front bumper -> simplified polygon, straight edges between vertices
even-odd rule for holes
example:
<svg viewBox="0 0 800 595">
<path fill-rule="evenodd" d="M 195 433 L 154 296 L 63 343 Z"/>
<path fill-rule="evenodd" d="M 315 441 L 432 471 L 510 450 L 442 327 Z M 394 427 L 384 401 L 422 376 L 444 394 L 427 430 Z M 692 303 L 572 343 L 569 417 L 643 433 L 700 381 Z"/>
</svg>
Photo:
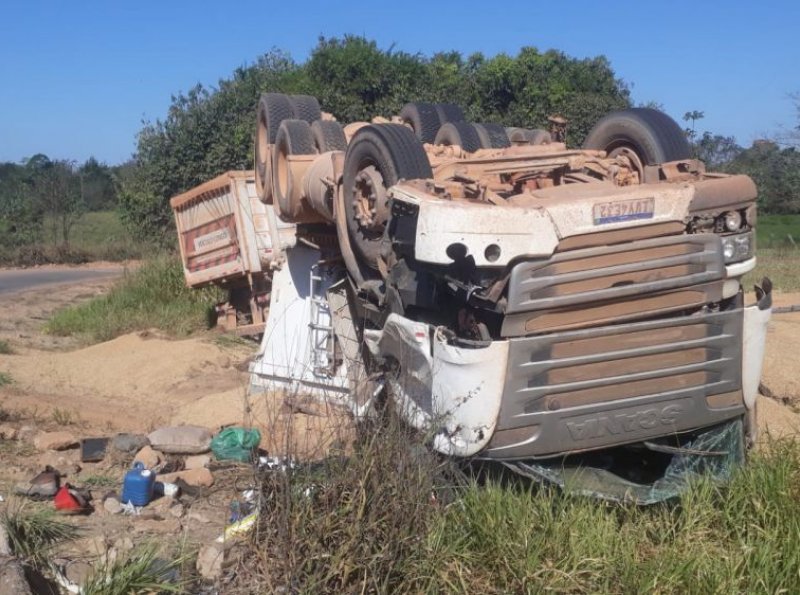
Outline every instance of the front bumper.
<svg viewBox="0 0 800 595">
<path fill-rule="evenodd" d="M 367 331 L 364 338 L 377 361 L 392 361 L 395 372 L 388 380 L 395 405 L 403 418 L 418 428 L 433 432 L 433 447 L 445 454 L 509 461 L 551 457 L 630 444 L 707 427 L 740 417 L 755 403 L 772 297 L 765 291 L 756 305 L 745 308 L 735 303 L 725 311 L 703 311 L 690 315 L 494 341 L 483 347 L 462 347 L 450 344 L 439 329 L 392 314 L 381 331 Z"/>
</svg>

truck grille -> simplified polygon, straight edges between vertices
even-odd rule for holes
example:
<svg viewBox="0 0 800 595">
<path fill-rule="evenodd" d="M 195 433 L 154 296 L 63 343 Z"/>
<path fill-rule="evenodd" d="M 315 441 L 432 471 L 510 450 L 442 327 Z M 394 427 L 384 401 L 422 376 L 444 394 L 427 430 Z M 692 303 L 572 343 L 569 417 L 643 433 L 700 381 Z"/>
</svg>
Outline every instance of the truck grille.
<svg viewBox="0 0 800 595">
<path fill-rule="evenodd" d="M 496 432 L 489 454 L 512 456 L 515 445 L 526 444 L 519 452 L 527 456 L 592 447 L 594 438 L 604 445 L 635 440 L 650 433 L 665 433 L 664 427 L 625 427 L 631 413 L 615 417 L 615 412 L 662 407 L 677 404 L 683 413 L 667 431 L 678 431 L 709 425 L 738 414 L 741 407 L 741 341 L 742 309 L 722 311 L 521 338 L 510 339 L 506 387 Z M 568 444 L 571 428 L 583 427 L 587 420 L 599 424 L 608 424 L 607 431 Z M 598 421 L 596 415 L 606 416 Z"/>
<path fill-rule="evenodd" d="M 713 234 L 667 236 L 615 245 L 560 252 L 545 260 L 523 262 L 514 267 L 510 276 L 504 335 L 513 336 L 542 332 L 560 328 L 572 328 L 663 313 L 698 306 L 719 299 L 721 288 L 719 283 L 725 276 L 725 267 L 719 238 Z"/>
</svg>

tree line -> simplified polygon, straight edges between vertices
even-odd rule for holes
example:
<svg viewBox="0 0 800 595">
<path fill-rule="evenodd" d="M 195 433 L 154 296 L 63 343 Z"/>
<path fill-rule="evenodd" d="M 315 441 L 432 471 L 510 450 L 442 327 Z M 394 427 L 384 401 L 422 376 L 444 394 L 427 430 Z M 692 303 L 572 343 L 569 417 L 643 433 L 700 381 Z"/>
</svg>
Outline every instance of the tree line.
<svg viewBox="0 0 800 595">
<path fill-rule="evenodd" d="M 92 157 L 80 165 L 70 160 L 52 160 L 43 154 L 37 154 L 18 163 L 6 162 L 0 164 L 0 248 L 10 248 L 44 242 L 57 246 L 68 248 L 73 227 L 84 212 L 114 209 L 118 206 L 118 172 L 123 166 L 109 167 Z"/>
</svg>

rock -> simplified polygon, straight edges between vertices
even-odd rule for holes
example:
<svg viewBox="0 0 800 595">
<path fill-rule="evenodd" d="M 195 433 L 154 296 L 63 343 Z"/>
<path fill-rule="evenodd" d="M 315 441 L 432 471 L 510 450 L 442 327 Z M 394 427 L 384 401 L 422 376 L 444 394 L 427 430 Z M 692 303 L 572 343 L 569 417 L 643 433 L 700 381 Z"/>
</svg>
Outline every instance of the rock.
<svg viewBox="0 0 800 595">
<path fill-rule="evenodd" d="M 124 554 L 129 552 L 134 549 L 134 543 L 130 537 L 122 537 L 114 541 L 113 547 L 116 551 Z"/>
<path fill-rule="evenodd" d="M 211 457 L 208 455 L 194 455 L 186 458 L 184 464 L 186 470 L 196 469 L 208 467 L 211 461 Z"/>
<path fill-rule="evenodd" d="M 207 580 L 214 580 L 221 575 L 224 556 L 224 551 L 221 545 L 215 544 L 210 544 L 202 547 L 199 552 L 196 564 L 196 567 L 200 575 Z"/>
<path fill-rule="evenodd" d="M 122 513 L 123 507 L 119 500 L 113 497 L 107 497 L 103 502 L 103 507 L 108 513 L 113 514 L 117 514 Z"/>
<path fill-rule="evenodd" d="M 0 558 L 0 595 L 30 595 L 31 591 L 28 583 L 26 580 L 23 568 L 21 563 L 17 558 L 4 556 Z"/>
<path fill-rule="evenodd" d="M 101 536 L 97 535 L 95 536 L 82 538 L 71 542 L 70 550 L 76 552 L 78 555 L 98 558 L 105 555 L 108 549 L 105 539 Z"/>
<path fill-rule="evenodd" d="M 194 521 L 201 524 L 207 524 L 211 522 L 209 518 L 201 513 L 199 512 L 193 511 L 189 513 L 187 518 L 191 521 Z"/>
<path fill-rule="evenodd" d="M 175 502 L 174 502 L 173 498 L 166 496 L 152 500 L 147 506 L 147 510 L 151 511 L 156 514 L 166 514 Z"/>
<path fill-rule="evenodd" d="M 177 503 L 169 509 L 169 514 L 176 518 L 181 518 L 184 514 L 184 507 L 181 503 Z"/>
<path fill-rule="evenodd" d="M 146 436 L 138 434 L 121 433 L 113 437 L 111 441 L 112 448 L 121 452 L 131 454 L 140 450 L 149 444 Z"/>
<path fill-rule="evenodd" d="M 166 453 L 181 454 L 197 454 L 209 452 L 212 437 L 211 432 L 205 427 L 186 425 L 160 428 L 149 434 L 148 439 L 153 447 Z"/>
<path fill-rule="evenodd" d="M 76 456 L 76 451 L 48 451 L 41 454 L 37 459 L 38 465 L 42 467 L 50 466 L 60 471 L 68 469 L 71 465 L 75 464 Z"/>
<path fill-rule="evenodd" d="M 63 431 L 58 431 L 54 432 L 43 432 L 37 435 L 34 440 L 34 446 L 40 450 L 65 450 L 77 446 L 78 442 L 74 435 L 69 432 Z"/>
<path fill-rule="evenodd" d="M 65 573 L 66 578 L 71 582 L 77 585 L 81 586 L 85 583 L 87 579 L 94 571 L 93 567 L 87 562 L 79 560 L 73 560 L 66 564 Z"/>
<path fill-rule="evenodd" d="M 134 458 L 134 462 L 138 461 L 142 463 L 147 469 L 151 469 L 155 468 L 164 461 L 164 455 L 150 446 L 147 445 L 140 449 Z"/>
<path fill-rule="evenodd" d="M 0 438 L 7 440 L 16 440 L 19 434 L 18 430 L 12 426 L 8 424 L 0 424 Z"/>
<path fill-rule="evenodd" d="M 159 476 L 157 480 L 167 483 L 175 483 L 178 479 L 183 480 L 188 486 L 203 487 L 211 487 L 214 483 L 214 478 L 210 471 L 206 468 L 186 470 L 167 474 Z"/>
</svg>

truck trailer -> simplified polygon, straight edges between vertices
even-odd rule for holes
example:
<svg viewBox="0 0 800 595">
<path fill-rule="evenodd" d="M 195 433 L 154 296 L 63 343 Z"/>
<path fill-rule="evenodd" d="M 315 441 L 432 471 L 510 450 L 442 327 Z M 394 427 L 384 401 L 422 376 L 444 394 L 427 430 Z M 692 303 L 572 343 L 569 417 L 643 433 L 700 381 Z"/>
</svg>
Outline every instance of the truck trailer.
<svg viewBox="0 0 800 595">
<path fill-rule="evenodd" d="M 278 391 L 311 396 L 349 409 L 358 419 L 384 402 L 443 456 L 499 462 L 518 473 L 607 498 L 651 502 L 678 493 L 694 473 L 706 473 L 724 479 L 755 439 L 756 400 L 771 302 L 771 285 L 767 278 L 746 295 L 741 278 L 755 267 L 756 187 L 749 177 L 708 172 L 691 154 L 684 132 L 670 117 L 654 109 L 634 108 L 611 113 L 597 122 L 580 149 L 566 147 L 566 121 L 555 116 L 548 131 L 469 123 L 455 104 L 410 103 L 396 116 L 340 125 L 311 97 L 266 93 L 259 100 L 254 172 L 227 176 L 250 180 L 265 212 L 271 212 L 272 235 L 259 286 L 268 286 L 269 306 L 259 352 L 251 366 L 251 391 Z M 184 196 L 173 199 L 188 279 L 197 274 L 187 256 L 186 238 L 207 249 L 219 242 L 219 218 L 196 219 L 207 227 L 186 231 L 181 209 L 191 202 Z M 194 209 L 205 209 L 208 201 L 194 191 Z M 238 217 L 244 229 L 252 219 Z"/>
</svg>

